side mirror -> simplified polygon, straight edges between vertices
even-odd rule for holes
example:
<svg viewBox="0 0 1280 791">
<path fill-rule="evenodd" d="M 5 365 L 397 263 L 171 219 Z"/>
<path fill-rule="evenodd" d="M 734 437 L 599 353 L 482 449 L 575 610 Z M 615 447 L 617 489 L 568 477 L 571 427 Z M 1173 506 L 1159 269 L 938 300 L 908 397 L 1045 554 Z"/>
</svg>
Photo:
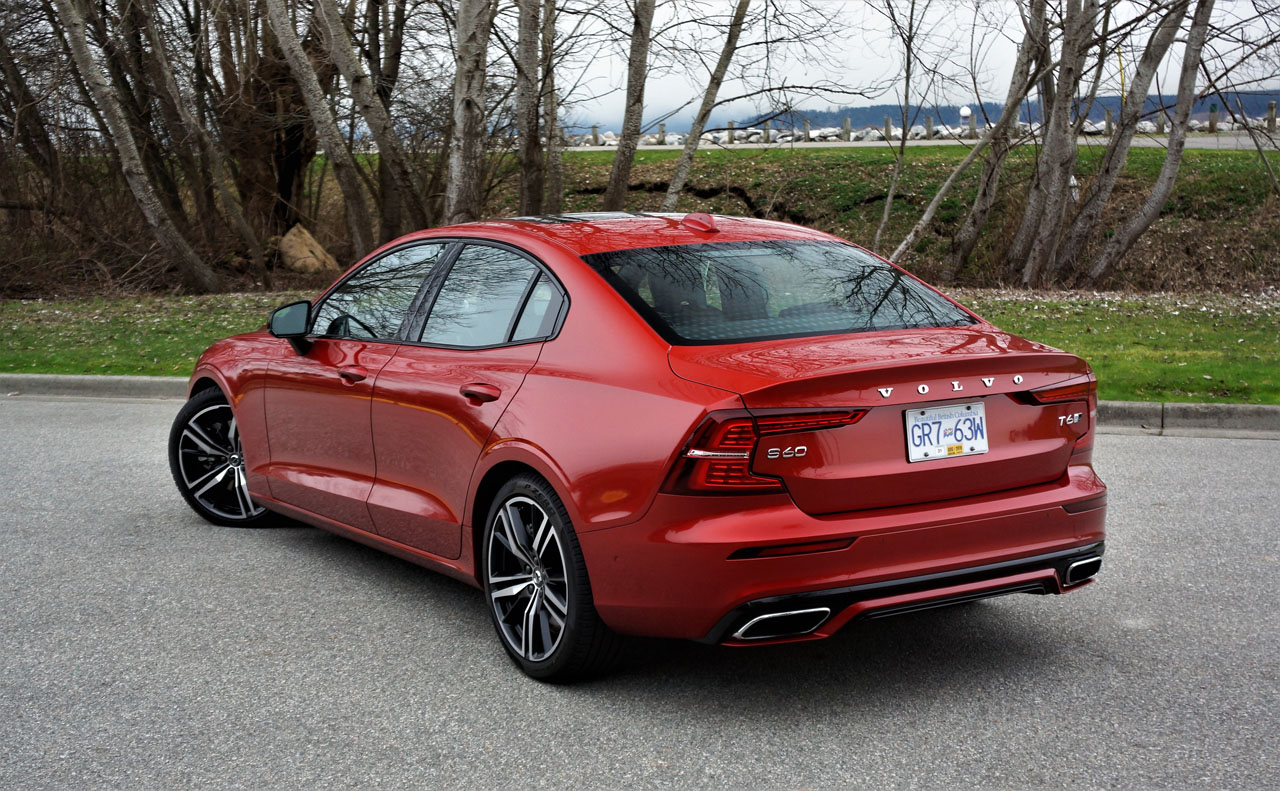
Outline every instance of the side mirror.
<svg viewBox="0 0 1280 791">
<path fill-rule="evenodd" d="M 309 349 L 311 344 L 306 339 L 310 326 L 310 312 L 311 304 L 305 300 L 285 305 L 275 310 L 271 315 L 268 326 L 269 331 L 273 336 L 289 340 L 296 352 L 304 355 Z"/>
</svg>

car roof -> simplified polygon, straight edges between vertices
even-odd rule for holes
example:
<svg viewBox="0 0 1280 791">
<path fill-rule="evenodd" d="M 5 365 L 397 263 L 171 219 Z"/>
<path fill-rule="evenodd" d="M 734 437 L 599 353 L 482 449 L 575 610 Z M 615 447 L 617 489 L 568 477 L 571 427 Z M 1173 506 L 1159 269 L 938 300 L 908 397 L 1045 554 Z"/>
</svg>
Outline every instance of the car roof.
<svg viewBox="0 0 1280 791">
<path fill-rule="evenodd" d="M 486 230 L 507 238 L 513 230 L 523 235 L 556 241 L 579 256 L 616 250 L 696 243 L 774 240 L 832 240 L 831 235 L 788 223 L 751 218 L 718 215 L 710 216 L 710 222 L 717 230 L 713 232 L 701 229 L 697 223 L 684 223 L 685 218 L 692 216 L 683 213 L 585 212 L 505 218 L 432 229 L 430 236 L 446 235 L 452 231 L 467 231 L 466 235 L 484 236 Z M 709 215 L 697 215 L 705 220 Z"/>
</svg>

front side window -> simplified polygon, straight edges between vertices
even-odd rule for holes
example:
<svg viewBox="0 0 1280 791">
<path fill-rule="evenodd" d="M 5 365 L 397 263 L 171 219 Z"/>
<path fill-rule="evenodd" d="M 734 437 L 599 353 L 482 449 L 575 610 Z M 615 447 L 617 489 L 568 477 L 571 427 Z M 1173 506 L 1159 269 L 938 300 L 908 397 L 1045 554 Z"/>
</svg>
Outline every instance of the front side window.
<svg viewBox="0 0 1280 791">
<path fill-rule="evenodd" d="M 312 327 L 313 334 L 329 337 L 369 340 L 391 340 L 395 338 L 421 286 L 440 258 L 447 245 L 437 243 L 409 246 L 392 252 L 366 265 L 334 289 L 316 309 Z"/>
<path fill-rule="evenodd" d="M 462 249 L 449 272 L 431 309 L 419 340 L 427 344 L 472 348 L 500 345 L 512 339 L 518 313 L 534 279 L 541 275 L 539 268 L 527 258 L 505 249 L 482 245 L 468 245 Z"/>
<path fill-rule="evenodd" d="M 670 343 L 678 345 L 719 344 L 770 339 L 909 328 L 960 326 L 976 323 L 976 319 L 902 271 L 849 244 L 819 241 L 759 241 L 753 242 L 711 243 L 613 251 L 583 257 Z"/>
</svg>

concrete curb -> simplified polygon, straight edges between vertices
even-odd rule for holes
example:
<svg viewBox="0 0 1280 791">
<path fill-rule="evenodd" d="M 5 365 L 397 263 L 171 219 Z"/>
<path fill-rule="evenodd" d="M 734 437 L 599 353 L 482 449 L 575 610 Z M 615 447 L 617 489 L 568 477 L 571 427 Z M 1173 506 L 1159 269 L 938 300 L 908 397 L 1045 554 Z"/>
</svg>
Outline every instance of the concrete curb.
<svg viewBox="0 0 1280 791">
<path fill-rule="evenodd" d="M 26 374 L 0 374 L 0 394 L 14 395 L 71 396 L 106 398 L 185 399 L 188 377 Z"/>
<path fill-rule="evenodd" d="M 1189 431 L 1237 431 L 1280 433 L 1280 406 L 1224 403 L 1220 404 L 1201 403 L 1100 401 L 1098 407 L 1098 421 L 1100 428 L 1130 428 L 1163 433 Z"/>
<path fill-rule="evenodd" d="M 1272 405 L 1099 401 L 1098 421 L 1100 430 L 1131 430 L 1152 433 L 1211 433 L 1244 432 L 1280 435 L 1280 406 Z M 188 379 L 183 377 L 116 376 L 30 374 L 0 374 L 0 394 L 12 395 L 113 398 L 185 399 Z"/>
</svg>

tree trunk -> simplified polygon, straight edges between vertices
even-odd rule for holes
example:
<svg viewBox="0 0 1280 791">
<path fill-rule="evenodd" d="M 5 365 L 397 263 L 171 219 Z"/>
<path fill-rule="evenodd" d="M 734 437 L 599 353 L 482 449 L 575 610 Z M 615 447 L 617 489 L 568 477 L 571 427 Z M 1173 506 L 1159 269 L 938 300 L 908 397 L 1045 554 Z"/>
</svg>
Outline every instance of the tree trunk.
<svg viewBox="0 0 1280 791">
<path fill-rule="evenodd" d="M 912 79 L 916 56 L 915 39 L 918 21 L 916 0 L 910 0 L 907 10 L 908 14 L 905 29 L 898 21 L 893 6 L 894 0 L 886 0 L 886 11 L 894 33 L 898 36 L 903 49 L 903 92 L 900 138 L 896 151 L 890 186 L 887 192 L 882 213 L 882 217 L 873 238 L 872 250 L 879 254 L 883 232 L 889 223 L 892 207 L 904 165 L 910 115 Z M 927 3 L 923 13 L 928 13 Z"/>
<path fill-rule="evenodd" d="M 648 57 L 652 24 L 655 8 L 655 0 L 635 0 L 635 4 L 628 62 L 628 73 L 626 91 L 626 101 L 622 130 L 604 200 L 604 210 L 609 211 L 621 211 L 625 206 L 630 183 L 630 175 L 639 141 L 643 113 L 644 91 L 648 70 Z"/>
<path fill-rule="evenodd" d="M 358 166 L 347 145 L 326 99 L 315 70 L 302 47 L 283 0 L 264 0 L 271 27 L 298 84 L 328 159 L 332 162 L 334 174 L 343 197 L 347 224 L 354 257 L 360 257 L 374 248 L 374 240 L 370 219 L 361 184 Z"/>
<path fill-rule="evenodd" d="M 1046 281 L 1055 281 L 1060 272 L 1073 265 L 1092 236 L 1100 216 L 1112 193 L 1128 155 L 1151 84 L 1159 66 L 1170 48 L 1188 10 L 1189 0 L 1181 0 L 1170 7 L 1145 46 L 1118 121 L 1103 157 L 1100 169 L 1045 273 Z"/>
<path fill-rule="evenodd" d="M 559 213 L 563 210 L 564 176 L 562 149 L 558 112 L 559 108 L 555 76 L 555 46 L 557 9 L 556 0 L 544 0 L 542 16 L 541 47 L 542 88 L 541 95 L 544 133 L 546 137 L 546 154 L 543 210 L 549 213 Z"/>
<path fill-rule="evenodd" d="M 87 43 L 85 13 L 74 0 L 54 0 L 75 65 L 88 88 L 114 140 L 125 178 L 141 211 L 161 246 L 177 265 L 183 286 L 190 291 L 201 293 L 215 290 L 219 282 L 210 267 L 197 255 L 167 212 L 148 177 L 127 119 L 118 99 L 111 90 L 105 76 L 95 62 Z"/>
<path fill-rule="evenodd" d="M 669 213 L 675 210 L 681 192 L 689 176 L 703 130 L 716 103 L 717 96 L 732 60 L 735 54 L 750 0 L 738 0 L 727 33 L 726 38 L 717 62 L 711 74 L 698 112 L 690 129 L 660 210 Z"/>
<path fill-rule="evenodd" d="M 494 16 L 493 0 L 459 0 L 456 18 L 457 37 L 455 81 L 453 95 L 453 127 L 450 143 L 448 174 L 445 191 L 444 212 L 446 223 L 453 224 L 478 220 L 483 214 L 483 183 L 485 172 L 485 117 L 484 90 L 487 68 L 487 49 Z"/>
<path fill-rule="evenodd" d="M 539 86 L 539 60 L 541 0 L 518 0 L 519 14 L 516 61 L 516 106 L 517 144 L 520 175 L 520 214 L 535 215 L 542 213 L 543 193 L 543 154 L 539 139 Z"/>
<path fill-rule="evenodd" d="M 323 38 L 330 58 L 349 87 L 356 107 L 365 121 L 379 149 L 380 162 L 384 161 L 390 172 L 400 202 L 408 211 L 411 223 L 419 230 L 428 226 L 427 217 L 408 160 L 384 102 L 378 95 L 375 84 L 369 77 L 351 47 L 351 40 L 335 0 L 316 0 L 314 5 L 316 17 L 324 33 Z"/>
<path fill-rule="evenodd" d="M 1048 126 L 1037 179 L 1013 247 L 1012 258 L 1022 263 L 1021 282 L 1026 287 L 1034 284 L 1052 256 L 1068 206 L 1070 180 L 1077 158 L 1078 148 L 1071 116 L 1072 101 L 1080 81 L 1085 57 L 1092 43 L 1097 11 L 1097 0 L 1068 0 L 1063 20 L 1062 55 L 1055 88 L 1056 97 Z"/>
<path fill-rule="evenodd" d="M 152 24 L 148 24 L 147 31 L 153 52 L 154 67 L 161 81 L 163 90 L 167 93 L 187 134 L 196 139 L 202 153 L 210 168 L 210 175 L 222 199 L 221 206 L 248 251 L 254 269 L 262 279 L 264 288 L 271 288 L 271 277 L 266 267 L 264 250 L 261 241 L 246 219 L 239 196 L 230 189 L 224 158 L 221 151 L 184 103 L 157 28 Z M 143 6 L 149 20 L 155 16 L 152 0 L 144 0 Z"/>
<path fill-rule="evenodd" d="M 1009 131 L 1033 86 L 1040 81 L 1041 74 L 1031 74 L 1047 46 L 1046 29 L 1046 0 L 1032 0 L 1024 21 L 1025 32 L 1016 57 L 1014 71 L 1001 116 L 990 136 L 992 150 L 985 163 L 977 194 L 965 221 L 954 236 L 941 277 L 942 282 L 951 282 L 967 262 L 985 225 L 996 196 L 1006 160 L 1013 147 Z"/>
<path fill-rule="evenodd" d="M 13 137 L 43 174 L 47 185 L 45 200 L 55 206 L 60 203 L 62 191 L 62 166 L 58 151 L 51 138 L 38 104 L 18 66 L 4 34 L 0 30 L 0 76 L 14 104 Z"/>
<path fill-rule="evenodd" d="M 1179 85 L 1166 156 L 1162 169 L 1151 192 L 1139 211 L 1111 237 L 1087 274 L 1087 282 L 1091 285 L 1096 283 L 1112 265 L 1126 254 L 1140 235 L 1145 232 L 1158 217 L 1170 195 L 1180 168 L 1191 111 L 1195 99 L 1197 75 L 1214 5 L 1214 0 L 1198 0 L 1187 37 L 1182 60 Z"/>
</svg>

